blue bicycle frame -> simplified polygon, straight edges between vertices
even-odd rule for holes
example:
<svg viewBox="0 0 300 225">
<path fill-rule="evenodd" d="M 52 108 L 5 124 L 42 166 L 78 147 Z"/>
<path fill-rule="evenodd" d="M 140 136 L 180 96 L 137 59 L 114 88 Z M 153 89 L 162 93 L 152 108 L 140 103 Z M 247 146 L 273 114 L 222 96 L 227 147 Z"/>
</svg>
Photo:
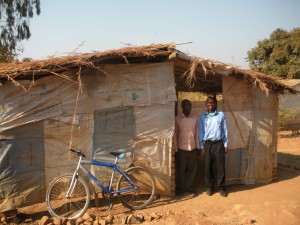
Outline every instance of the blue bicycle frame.
<svg viewBox="0 0 300 225">
<path fill-rule="evenodd" d="M 76 184 L 76 180 L 78 180 L 74 178 L 78 177 L 78 173 L 79 169 L 82 169 L 89 178 L 91 179 L 105 192 L 109 194 L 116 194 L 133 191 L 138 189 L 139 188 L 126 174 L 117 164 L 118 159 L 121 158 L 125 158 L 125 153 L 124 155 L 120 157 L 116 157 L 116 158 L 114 163 L 104 162 L 93 160 L 84 160 L 82 159 L 82 155 L 80 155 L 77 167 L 73 175 L 72 179 L 71 184 L 68 191 L 67 192 L 66 197 L 70 197 L 71 196 L 73 191 Z M 108 188 L 104 186 L 101 182 L 97 180 L 97 178 L 90 173 L 82 164 L 87 164 L 105 167 L 110 168 L 112 169 L 112 173 Z M 126 178 L 126 179 L 132 186 L 132 188 L 128 188 L 120 190 L 114 191 L 112 191 L 113 180 L 115 172 L 116 171 L 117 171 Z"/>
</svg>

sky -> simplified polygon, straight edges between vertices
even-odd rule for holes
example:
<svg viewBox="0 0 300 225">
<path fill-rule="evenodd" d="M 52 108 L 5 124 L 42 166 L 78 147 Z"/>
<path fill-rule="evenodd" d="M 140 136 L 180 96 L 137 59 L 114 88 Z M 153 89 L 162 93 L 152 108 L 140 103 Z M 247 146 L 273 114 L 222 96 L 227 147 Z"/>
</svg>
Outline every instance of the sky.
<svg viewBox="0 0 300 225">
<path fill-rule="evenodd" d="M 249 68 L 246 59 L 248 51 L 257 46 L 258 41 L 268 38 L 273 31 L 279 28 L 289 31 L 300 26 L 300 0 L 182 0 L 63 0 L 41 0 L 41 14 L 30 19 L 31 39 L 22 42 L 23 52 L 18 58 L 29 57 L 35 59 L 42 59 L 55 56 L 63 56 L 72 52 L 83 53 L 94 51 L 103 51 L 131 46 L 158 44 L 171 42 L 177 44 L 177 49 L 187 54 L 203 58 L 216 60 L 238 66 L 243 69 Z"/>
</svg>

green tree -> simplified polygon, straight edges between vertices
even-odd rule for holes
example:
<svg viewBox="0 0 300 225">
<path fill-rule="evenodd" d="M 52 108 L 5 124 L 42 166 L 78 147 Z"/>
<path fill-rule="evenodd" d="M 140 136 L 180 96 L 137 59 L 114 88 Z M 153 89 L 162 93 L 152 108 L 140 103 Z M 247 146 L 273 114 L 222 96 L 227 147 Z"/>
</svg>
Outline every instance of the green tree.
<svg viewBox="0 0 300 225">
<path fill-rule="evenodd" d="M 0 58 L 0 62 L 6 62 L 11 61 L 20 49 L 17 48 L 19 42 L 26 39 L 29 39 L 31 35 L 29 27 L 29 19 L 33 17 L 35 12 L 38 16 L 41 12 L 40 7 L 40 0 L 0 0 Z"/>
<path fill-rule="evenodd" d="M 300 28 L 296 28 L 289 32 L 282 29 L 278 29 L 272 32 L 269 38 L 258 42 L 256 47 L 251 49 L 248 53 L 247 59 L 249 63 L 249 66 L 252 70 L 268 74 L 273 76 L 289 78 L 300 79 Z"/>
</svg>

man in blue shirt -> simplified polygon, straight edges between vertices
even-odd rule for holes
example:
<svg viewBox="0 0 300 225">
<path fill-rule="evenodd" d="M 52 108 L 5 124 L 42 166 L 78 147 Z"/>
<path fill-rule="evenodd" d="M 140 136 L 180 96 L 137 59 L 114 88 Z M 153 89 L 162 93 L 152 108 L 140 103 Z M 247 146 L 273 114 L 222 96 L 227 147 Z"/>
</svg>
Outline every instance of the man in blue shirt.
<svg viewBox="0 0 300 225">
<path fill-rule="evenodd" d="M 213 191 L 215 180 L 216 179 L 218 190 L 221 196 L 226 197 L 227 195 L 225 191 L 225 155 L 228 151 L 228 141 L 226 120 L 225 116 L 223 112 L 217 110 L 217 102 L 216 98 L 212 97 L 207 97 L 206 103 L 207 111 L 203 113 L 200 117 L 199 126 L 199 133 L 198 131 L 201 152 L 204 156 L 205 166 L 205 172 L 206 194 L 211 197 Z M 216 173 L 213 172 L 216 168 Z M 215 162 L 215 168 L 213 165 Z M 216 177 L 213 177 L 215 173 Z"/>
</svg>

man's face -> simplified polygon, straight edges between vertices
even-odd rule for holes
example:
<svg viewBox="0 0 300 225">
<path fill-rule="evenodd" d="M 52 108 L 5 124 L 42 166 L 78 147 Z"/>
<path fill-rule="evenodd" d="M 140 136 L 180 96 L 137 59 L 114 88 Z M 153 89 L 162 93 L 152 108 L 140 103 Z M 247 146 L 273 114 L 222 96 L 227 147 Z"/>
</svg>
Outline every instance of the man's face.
<svg viewBox="0 0 300 225">
<path fill-rule="evenodd" d="M 185 116 L 189 116 L 190 112 L 191 114 L 191 107 L 192 109 L 191 104 L 190 102 L 186 102 L 183 106 L 182 109 L 183 113 Z"/>
<path fill-rule="evenodd" d="M 208 99 L 206 103 L 207 108 L 209 112 L 214 112 L 216 109 L 216 104 L 214 100 L 212 99 Z"/>
</svg>

